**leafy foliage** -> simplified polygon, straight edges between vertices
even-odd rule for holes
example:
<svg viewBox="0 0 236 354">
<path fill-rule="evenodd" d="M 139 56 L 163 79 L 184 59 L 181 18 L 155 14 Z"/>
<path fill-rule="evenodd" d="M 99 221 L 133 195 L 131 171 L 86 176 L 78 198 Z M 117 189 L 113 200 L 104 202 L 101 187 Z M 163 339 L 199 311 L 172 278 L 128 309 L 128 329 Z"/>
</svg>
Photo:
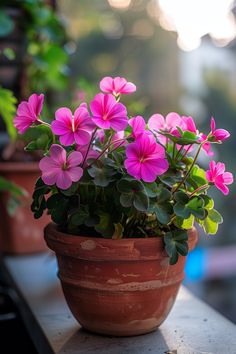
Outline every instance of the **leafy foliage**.
<svg viewBox="0 0 236 354">
<path fill-rule="evenodd" d="M 13 120 L 16 110 L 16 103 L 17 101 L 13 94 L 10 90 L 0 87 L 0 114 L 2 117 L 5 123 L 7 130 L 8 133 L 12 141 L 16 138 L 17 133 L 15 128 L 13 124 Z"/>
</svg>

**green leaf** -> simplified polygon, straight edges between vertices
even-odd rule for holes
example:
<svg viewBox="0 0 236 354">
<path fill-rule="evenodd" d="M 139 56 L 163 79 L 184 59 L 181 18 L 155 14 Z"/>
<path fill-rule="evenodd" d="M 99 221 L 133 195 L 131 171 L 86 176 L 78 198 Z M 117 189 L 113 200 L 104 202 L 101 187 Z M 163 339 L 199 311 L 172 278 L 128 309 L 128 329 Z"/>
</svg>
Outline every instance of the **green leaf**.
<svg viewBox="0 0 236 354">
<path fill-rule="evenodd" d="M 116 173 L 116 171 L 110 167 L 106 167 L 103 165 L 99 166 L 97 163 L 97 165 L 93 164 L 91 168 L 88 171 L 89 175 L 94 178 L 94 184 L 97 186 L 103 187 L 107 187 L 108 186 L 110 182 L 114 181 L 114 176 Z"/>
<path fill-rule="evenodd" d="M 71 225 L 72 224 L 78 226 L 84 224 L 86 219 L 89 217 L 89 214 L 87 206 L 80 206 L 79 210 L 72 214 L 70 218 Z"/>
<path fill-rule="evenodd" d="M 13 124 L 13 119 L 15 115 L 16 111 L 16 103 L 17 101 L 13 94 L 10 90 L 0 87 L 0 114 L 2 117 L 6 126 L 7 131 L 12 141 L 15 140 L 16 136 L 17 136 L 17 132 Z M 1 30 L 0 28 L 0 32 L 1 34 Z M 1 18 L 0 21 L 1 23 Z"/>
<path fill-rule="evenodd" d="M 120 193 L 126 193 L 143 191 L 144 190 L 144 186 L 142 182 L 141 181 L 125 178 L 123 178 L 117 182 L 117 188 Z"/>
<path fill-rule="evenodd" d="M 157 196 L 158 192 L 158 187 L 156 183 L 154 182 L 152 183 L 143 183 L 145 188 L 146 193 L 148 196 L 148 197 L 152 198 L 156 196 Z"/>
<path fill-rule="evenodd" d="M 192 215 L 190 215 L 190 217 L 186 219 L 184 219 L 178 216 L 176 217 L 174 222 L 177 227 L 180 228 L 185 229 L 187 230 L 192 228 L 194 223 L 194 216 Z"/>
<path fill-rule="evenodd" d="M 22 188 L 18 186 L 12 182 L 0 176 L 0 191 L 5 191 L 9 192 L 15 197 L 24 196 L 22 195 L 27 195 L 27 192 Z"/>
<path fill-rule="evenodd" d="M 149 199 L 145 191 L 141 192 L 138 192 L 134 193 L 133 204 L 135 208 L 139 211 L 144 212 L 148 210 L 149 204 Z"/>
<path fill-rule="evenodd" d="M 7 11 L 1 10 L 0 13 L 0 37 L 4 37 L 8 35 L 13 31 L 14 27 L 14 23 L 10 16 L 5 12 Z"/>
<path fill-rule="evenodd" d="M 120 195 L 120 202 L 123 207 L 128 208 L 126 207 L 131 207 L 133 204 L 133 193 L 124 193 Z"/>
<path fill-rule="evenodd" d="M 131 207 L 132 205 L 139 211 L 144 212 L 148 210 L 149 204 L 149 199 L 143 184 L 141 181 L 126 178 L 122 178 L 124 179 L 119 180 L 116 185 L 119 192 L 121 193 L 120 198 L 120 202 L 123 207 Z"/>
<path fill-rule="evenodd" d="M 112 217 L 108 213 L 100 211 L 99 213 L 100 221 L 95 227 L 95 230 L 101 234 L 102 234 L 103 237 L 107 238 L 111 238 L 115 231 L 115 229 L 114 225 L 112 221 Z"/>
<path fill-rule="evenodd" d="M 223 219 L 219 212 L 214 209 L 210 209 L 208 213 L 208 215 L 205 220 L 198 220 L 198 222 L 203 228 L 206 233 L 214 235 L 218 230 L 218 225 L 222 223 L 223 221 Z"/>
<path fill-rule="evenodd" d="M 76 194 L 78 190 L 79 184 L 79 182 L 75 182 L 73 183 L 72 184 L 70 188 L 69 186 L 69 188 L 65 190 L 61 190 L 61 193 L 65 195 L 66 196 L 72 196 Z"/>
<path fill-rule="evenodd" d="M 206 174 L 204 170 L 200 168 L 196 165 L 191 169 L 190 175 L 187 180 L 195 189 L 206 184 L 207 186 L 208 184 L 208 182 L 206 178 Z"/>
<path fill-rule="evenodd" d="M 202 194 L 201 193 L 201 197 L 204 201 L 205 209 L 209 211 L 210 210 L 214 208 L 214 203 L 213 199 L 206 195 Z"/>
<path fill-rule="evenodd" d="M 173 230 L 175 231 L 167 232 L 164 237 L 165 249 L 167 253 L 170 258 L 170 264 L 172 265 L 176 263 L 177 263 L 179 255 L 186 256 L 188 252 L 188 245 L 187 241 L 188 239 L 187 232 L 183 230 Z"/>
<path fill-rule="evenodd" d="M 112 239 L 121 239 L 123 237 L 123 233 L 124 229 L 121 223 L 117 223 L 119 224 L 114 224 L 115 231 L 114 232 L 112 236 Z"/>
<path fill-rule="evenodd" d="M 209 209 L 208 217 L 213 221 L 219 224 L 223 223 L 223 219 L 221 215 L 217 210 L 213 209 L 211 209 L 210 211 Z"/>
</svg>

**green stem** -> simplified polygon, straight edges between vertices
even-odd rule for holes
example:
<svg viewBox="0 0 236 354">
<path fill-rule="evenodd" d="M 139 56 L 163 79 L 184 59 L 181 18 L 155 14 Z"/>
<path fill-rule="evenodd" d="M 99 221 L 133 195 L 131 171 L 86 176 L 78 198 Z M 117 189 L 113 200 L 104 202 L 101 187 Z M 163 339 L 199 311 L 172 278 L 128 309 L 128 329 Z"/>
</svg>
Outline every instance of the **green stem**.
<svg viewBox="0 0 236 354">
<path fill-rule="evenodd" d="M 99 128 L 95 128 L 95 129 L 92 134 L 91 137 L 89 144 L 87 149 L 83 160 L 82 167 L 83 168 L 87 158 L 89 151 L 90 148 L 93 140 L 98 129 Z"/>
<path fill-rule="evenodd" d="M 175 158 L 175 152 L 176 148 L 176 144 L 174 141 L 173 148 L 173 154 L 172 157 L 174 161 Z"/>
<path fill-rule="evenodd" d="M 186 150 L 181 159 L 181 161 L 184 159 L 191 148 L 193 144 L 189 145 L 189 146 Z"/>
<path fill-rule="evenodd" d="M 208 184 L 204 184 L 204 185 L 199 187 L 192 192 L 189 196 L 190 197 L 191 197 L 195 194 L 204 189 L 209 188 L 209 185 Z"/>
<path fill-rule="evenodd" d="M 126 137 L 122 139 L 118 139 L 114 141 L 109 143 L 101 152 L 97 157 L 97 158 L 92 161 L 86 168 L 85 166 L 85 169 L 91 167 L 91 165 L 92 165 L 104 155 L 104 154 L 110 146 L 118 142 L 122 142 L 121 143 L 129 138 L 131 136 L 127 136 L 129 137 Z M 116 149 L 114 149 L 110 152 L 112 152 Z"/>
<path fill-rule="evenodd" d="M 51 130 L 51 125 L 49 123 L 45 122 L 42 120 L 38 118 L 37 121 L 38 122 L 41 124 L 42 124 L 50 128 Z"/>
<path fill-rule="evenodd" d="M 189 169 L 185 175 L 183 179 L 177 186 L 173 191 L 172 193 L 175 193 L 182 185 L 183 184 L 185 183 L 188 177 L 191 172 L 192 168 L 193 168 L 198 157 L 201 150 L 202 146 L 205 142 L 205 141 L 201 143 L 198 149 L 195 157 Z"/>
<path fill-rule="evenodd" d="M 178 159 L 178 157 L 181 153 L 184 147 L 183 144 L 180 149 L 178 151 L 175 157 L 176 162 Z"/>
</svg>

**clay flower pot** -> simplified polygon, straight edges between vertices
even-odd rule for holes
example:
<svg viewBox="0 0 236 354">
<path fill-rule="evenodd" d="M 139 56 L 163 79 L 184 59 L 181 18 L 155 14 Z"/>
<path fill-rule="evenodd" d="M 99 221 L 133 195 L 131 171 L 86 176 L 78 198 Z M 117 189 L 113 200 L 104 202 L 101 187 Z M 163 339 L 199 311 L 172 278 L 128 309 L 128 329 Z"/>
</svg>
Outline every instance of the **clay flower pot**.
<svg viewBox="0 0 236 354">
<path fill-rule="evenodd" d="M 165 320 L 175 301 L 181 283 L 184 277 L 184 267 L 186 258 L 181 256 L 176 265 L 169 265 L 169 259 L 163 248 L 162 238 L 134 238 L 117 240 L 69 235 L 58 231 L 56 225 L 51 223 L 45 229 L 45 238 L 48 245 L 56 253 L 59 270 L 59 276 L 67 303 L 74 316 L 83 327 L 93 332 L 109 335 L 120 336 L 130 336 L 143 334 L 153 331 Z M 197 229 L 192 229 L 189 233 L 189 249 L 193 249 L 197 241 Z"/>
<path fill-rule="evenodd" d="M 9 180 L 24 188 L 28 193 L 27 197 L 22 198 L 22 204 L 17 209 L 15 215 L 10 216 L 7 211 L 6 206 L 9 198 L 9 194 L 4 192 L 0 194 L 0 213 L 1 217 L 0 230 L 0 252 L 15 254 L 19 254 L 32 253 L 42 251 L 46 251 L 47 247 L 43 237 L 43 229 L 50 219 L 49 216 L 45 215 L 39 220 L 35 220 L 31 211 L 30 207 L 32 200 L 32 193 L 34 189 L 34 185 L 36 180 L 40 174 L 38 166 L 38 163 L 30 162 L 25 163 L 21 162 L 2 162 L 0 165 L 0 175 Z"/>
</svg>

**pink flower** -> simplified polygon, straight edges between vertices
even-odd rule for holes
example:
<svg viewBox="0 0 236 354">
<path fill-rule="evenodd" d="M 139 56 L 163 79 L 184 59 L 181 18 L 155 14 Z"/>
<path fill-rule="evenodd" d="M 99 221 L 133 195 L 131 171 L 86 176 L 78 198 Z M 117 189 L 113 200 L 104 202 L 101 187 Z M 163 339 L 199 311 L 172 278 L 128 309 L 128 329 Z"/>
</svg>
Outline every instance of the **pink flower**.
<svg viewBox="0 0 236 354">
<path fill-rule="evenodd" d="M 124 139 L 125 136 L 124 131 L 119 131 L 114 134 L 111 140 L 111 143 L 115 142 L 113 143 L 115 144 L 110 147 L 115 148 L 126 145 L 126 141 L 119 141 L 123 139 Z M 105 134 L 104 130 L 98 130 L 96 136 L 102 145 L 105 141 Z"/>
<path fill-rule="evenodd" d="M 232 173 L 228 172 L 225 172 L 225 164 L 220 162 L 216 163 L 215 161 L 211 161 L 209 167 L 210 165 L 210 170 L 206 170 L 206 177 L 208 181 L 209 182 L 215 184 L 216 187 L 226 196 L 229 192 L 229 188 L 225 185 L 229 185 L 233 183 L 233 177 Z"/>
<path fill-rule="evenodd" d="M 79 151 L 74 151 L 69 154 L 68 159 L 66 156 L 66 151 L 61 145 L 53 144 L 50 149 L 50 157 L 46 156 L 41 159 L 39 163 L 39 167 L 42 172 L 42 179 L 45 184 L 50 186 L 56 184 L 57 187 L 64 190 L 69 188 L 72 184 L 72 182 L 76 182 L 80 180 L 80 179 L 83 174 L 83 169 L 78 166 L 82 161 L 82 155 Z"/>
<path fill-rule="evenodd" d="M 171 112 L 165 118 L 160 114 L 155 114 L 151 116 L 148 122 L 148 126 L 151 131 L 157 136 L 159 141 L 163 144 L 167 143 L 166 142 L 166 137 L 157 132 L 161 131 L 166 132 L 172 134 L 176 136 L 179 136 L 178 130 L 176 129 L 177 125 L 179 128 L 183 124 L 182 121 L 181 117 L 177 113 L 173 112 Z"/>
<path fill-rule="evenodd" d="M 78 151 L 82 154 L 83 158 L 83 162 L 86 156 L 86 159 L 84 164 L 83 164 L 85 168 L 88 164 L 87 161 L 91 159 L 96 159 L 99 155 L 99 151 L 97 151 L 91 148 L 89 149 L 88 153 L 87 153 L 88 147 L 88 143 L 87 145 L 79 146 L 76 147 L 77 151 Z M 86 155 L 87 154 L 87 157 Z"/>
<path fill-rule="evenodd" d="M 112 93 L 113 95 L 117 96 L 121 94 L 127 94 L 132 93 L 136 91 L 136 86 L 132 83 L 127 81 L 126 79 L 119 77 L 111 78 L 113 77 L 104 77 L 100 82 L 100 87 L 101 91 L 108 93 Z"/>
<path fill-rule="evenodd" d="M 93 101 L 91 102 L 90 107 L 92 114 L 92 119 L 95 124 L 100 128 L 104 129 L 108 129 L 112 128 L 116 131 L 121 131 L 125 129 L 127 125 L 128 121 L 127 112 L 126 108 L 122 103 L 117 103 L 115 97 L 110 94 L 99 93 L 95 97 Z"/>
<path fill-rule="evenodd" d="M 145 131 L 146 125 L 146 123 L 143 117 L 141 116 L 138 116 L 131 118 L 128 123 L 132 128 L 132 135 L 135 139 L 141 134 Z"/>
<path fill-rule="evenodd" d="M 214 137 L 214 141 L 223 141 L 229 138 L 230 137 L 230 133 L 227 130 L 223 129 L 215 129 L 216 127 L 215 121 L 213 117 L 211 119 L 211 134 L 210 132 L 211 137 Z"/>
<path fill-rule="evenodd" d="M 44 95 L 42 94 L 38 95 L 34 93 L 29 97 L 28 101 L 24 101 L 19 104 L 16 117 L 14 119 L 14 125 L 20 134 L 22 134 L 36 121 L 42 110 L 43 103 L 44 99 Z"/>
<path fill-rule="evenodd" d="M 187 117 L 188 116 L 183 116 L 182 119 L 182 123 L 180 127 L 182 130 L 183 131 L 188 131 L 193 133 L 197 135 L 199 134 L 198 129 L 197 131 L 195 123 L 193 119 L 193 118 L 189 116 Z"/>
<path fill-rule="evenodd" d="M 146 182 L 152 182 L 156 180 L 157 176 L 162 174 L 166 172 L 168 168 L 168 163 L 165 157 L 165 149 L 160 145 L 156 141 L 153 135 L 143 133 L 135 142 L 129 144 L 126 149 L 126 155 L 127 159 L 123 162 L 126 168 L 128 173 L 136 179 L 140 180 L 141 179 Z"/>
<path fill-rule="evenodd" d="M 93 129 L 94 125 L 89 115 L 86 105 L 83 102 L 76 110 L 73 117 L 71 110 L 64 107 L 57 110 L 55 114 L 56 120 L 53 121 L 51 125 L 52 131 L 55 135 L 60 135 L 59 139 L 61 144 L 65 146 L 74 145 L 72 144 L 76 143 L 80 145 L 87 144 L 90 139 L 90 133 Z"/>
<path fill-rule="evenodd" d="M 215 153 L 211 150 L 211 146 L 210 142 L 207 141 L 207 142 L 202 145 L 202 147 L 205 152 L 208 156 L 213 156 L 214 154 Z M 202 142 L 206 140 L 207 140 L 207 136 L 205 134 L 201 133 L 200 132 L 200 136 L 199 141 Z"/>
</svg>

